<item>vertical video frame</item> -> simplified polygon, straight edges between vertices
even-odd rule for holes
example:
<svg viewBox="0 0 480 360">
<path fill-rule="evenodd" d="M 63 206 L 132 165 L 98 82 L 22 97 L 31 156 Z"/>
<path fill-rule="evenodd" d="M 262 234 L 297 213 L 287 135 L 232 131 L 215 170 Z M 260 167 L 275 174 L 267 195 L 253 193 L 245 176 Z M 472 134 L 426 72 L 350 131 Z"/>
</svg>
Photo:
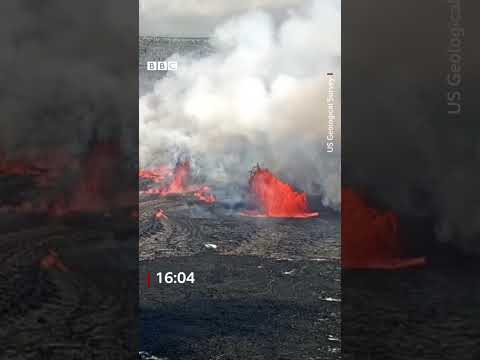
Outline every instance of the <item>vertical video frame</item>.
<svg viewBox="0 0 480 360">
<path fill-rule="evenodd" d="M 340 171 L 340 0 L 253 1 L 245 4 L 222 1 L 206 1 L 201 4 L 191 1 L 142 0 L 140 4 L 139 70 L 139 246 L 140 358 L 149 359 L 340 359 L 340 204 L 341 200 Z"/>
</svg>

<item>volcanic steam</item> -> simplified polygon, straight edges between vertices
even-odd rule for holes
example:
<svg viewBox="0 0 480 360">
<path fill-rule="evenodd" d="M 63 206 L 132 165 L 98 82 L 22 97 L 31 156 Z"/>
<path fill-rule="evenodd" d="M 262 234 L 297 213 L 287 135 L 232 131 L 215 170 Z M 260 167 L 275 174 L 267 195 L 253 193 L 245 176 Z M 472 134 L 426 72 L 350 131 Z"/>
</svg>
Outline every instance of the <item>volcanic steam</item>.
<svg viewBox="0 0 480 360">
<path fill-rule="evenodd" d="M 284 180 L 312 195 L 319 195 L 324 205 L 339 210 L 340 203 L 340 114 L 336 114 L 334 152 L 327 154 L 326 143 L 329 129 L 327 100 L 329 88 L 326 72 L 336 73 L 335 91 L 340 92 L 340 4 L 338 0 L 309 0 L 301 7 L 287 12 L 283 18 L 277 18 L 268 12 L 258 9 L 229 18 L 216 28 L 209 40 L 209 51 L 205 56 L 197 53 L 177 53 L 165 60 L 178 61 L 178 71 L 169 72 L 139 99 L 140 131 L 140 167 L 145 169 L 167 163 L 171 168 L 179 158 L 189 158 L 196 171 L 210 185 L 241 196 L 241 190 L 245 183 L 245 175 L 256 162 L 267 164 L 273 173 L 284 174 Z M 309 213 L 300 206 L 294 212 Z M 272 213 L 291 212 L 286 208 Z"/>
<path fill-rule="evenodd" d="M 57 216 L 72 211 L 110 210 L 128 198 L 130 204 L 136 204 L 135 176 L 128 176 L 138 163 L 137 126 L 138 103 L 132 101 L 137 91 L 137 76 L 130 71 L 137 60 L 134 50 L 136 46 L 128 35 L 137 30 L 138 23 L 131 16 L 132 6 L 109 1 L 92 3 L 88 6 L 72 0 L 60 2 L 26 3 L 10 3 L 1 8 L 11 21 L 0 23 L 4 57 L 0 62 L 2 77 L 2 128 L 0 132 L 0 211 L 52 213 Z M 115 143 L 122 156 L 111 153 L 100 145 L 94 149 L 96 143 Z M 92 33 L 105 35 L 92 41 Z M 96 20 L 92 21 L 90 13 L 95 13 Z M 26 34 L 42 34 L 33 37 Z"/>
</svg>

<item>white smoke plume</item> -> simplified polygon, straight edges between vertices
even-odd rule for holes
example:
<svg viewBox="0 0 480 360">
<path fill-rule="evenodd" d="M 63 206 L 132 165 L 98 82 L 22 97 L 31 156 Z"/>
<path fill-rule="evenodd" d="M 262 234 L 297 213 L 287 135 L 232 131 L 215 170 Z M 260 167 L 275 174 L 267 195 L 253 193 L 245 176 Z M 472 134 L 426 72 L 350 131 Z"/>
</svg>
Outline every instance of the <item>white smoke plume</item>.
<svg viewBox="0 0 480 360">
<path fill-rule="evenodd" d="M 152 93 L 140 97 L 140 167 L 146 167 L 164 163 L 175 163 L 180 155 L 191 158 L 196 169 L 211 183 L 238 184 L 246 183 L 249 170 L 258 163 L 269 168 L 301 189 L 313 194 L 322 194 L 325 205 L 338 209 L 340 201 L 340 90 L 340 1 L 317 1 L 307 3 L 302 9 L 291 11 L 287 19 L 277 24 L 267 12 L 255 10 L 233 18 L 217 28 L 211 40 L 213 54 L 202 58 L 174 55 L 171 59 L 179 62 L 179 70 L 158 81 Z M 336 145 L 334 153 L 327 153 L 326 148 L 328 125 L 327 97 L 329 72 L 336 73 L 337 113 L 335 136 Z"/>
</svg>

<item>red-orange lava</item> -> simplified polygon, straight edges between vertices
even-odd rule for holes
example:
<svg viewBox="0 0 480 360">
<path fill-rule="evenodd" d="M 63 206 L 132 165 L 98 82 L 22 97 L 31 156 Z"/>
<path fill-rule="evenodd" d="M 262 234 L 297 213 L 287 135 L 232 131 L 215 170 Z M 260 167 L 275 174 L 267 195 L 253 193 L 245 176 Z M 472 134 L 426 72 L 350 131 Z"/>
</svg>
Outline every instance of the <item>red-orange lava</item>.
<svg viewBox="0 0 480 360">
<path fill-rule="evenodd" d="M 156 183 L 160 183 L 166 180 L 167 178 L 168 177 L 173 175 L 172 169 L 165 165 L 161 165 L 163 166 L 156 167 L 148 170 L 140 170 L 139 175 L 140 178 L 148 179 L 151 180 Z"/>
<path fill-rule="evenodd" d="M 167 215 L 165 214 L 164 210 L 160 209 L 156 212 L 155 217 L 157 219 L 168 219 Z"/>
<path fill-rule="evenodd" d="M 191 172 L 190 163 L 187 161 L 183 161 L 178 163 L 173 170 L 164 165 L 152 170 L 142 170 L 139 175 L 141 178 L 150 179 L 154 182 L 161 183 L 170 180 L 166 186 L 161 188 L 151 188 L 140 193 L 147 194 L 155 194 L 163 196 L 178 194 L 192 194 L 200 201 L 210 204 L 216 202 L 216 198 L 209 187 L 207 186 L 192 185 L 190 173 Z"/>
<path fill-rule="evenodd" d="M 390 211 L 382 212 L 369 206 L 366 200 L 349 188 L 342 188 L 342 267 L 346 269 L 395 269 L 423 265 L 425 264 L 425 258 L 421 257 L 413 258 L 408 258 L 403 256 L 404 250 L 401 237 L 399 233 L 399 222 L 398 217 L 394 212 Z"/>
<path fill-rule="evenodd" d="M 298 218 L 309 218 L 319 216 L 319 212 L 312 212 L 309 208 L 307 196 L 304 192 L 296 192 L 292 186 L 280 180 L 268 170 L 257 166 L 252 173 L 249 180 L 249 191 L 250 195 L 260 210 L 242 212 L 244 215 L 258 217 Z"/>
<path fill-rule="evenodd" d="M 58 254 L 58 253 L 53 250 L 49 250 L 49 254 L 42 258 L 40 262 L 40 267 L 46 270 L 52 269 L 56 269 L 59 270 L 63 272 L 67 272 L 70 270 L 64 264 L 61 260 Z"/>
<path fill-rule="evenodd" d="M 207 203 L 214 203 L 216 202 L 216 198 L 211 192 L 210 188 L 208 186 L 204 186 L 195 191 L 194 194 L 199 200 L 204 202 Z"/>
<path fill-rule="evenodd" d="M 173 172 L 173 178 L 169 185 L 165 188 L 161 190 L 161 195 L 176 194 L 180 194 L 184 193 L 189 192 L 190 170 L 190 163 L 187 161 L 183 161 L 185 162 L 178 163 L 175 168 Z"/>
<path fill-rule="evenodd" d="M 22 213 L 26 212 L 41 213 L 47 213 L 54 217 L 67 215 L 74 212 L 108 212 L 112 207 L 125 206 L 131 206 L 137 202 L 138 194 L 123 193 L 117 189 L 112 187 L 113 180 L 119 171 L 119 165 L 124 159 L 118 143 L 105 141 L 94 143 L 84 157 L 71 154 L 67 149 L 61 147 L 45 149 L 41 153 L 21 154 L 22 158 L 9 158 L 0 150 L 0 175 L 13 176 L 23 176 L 31 178 L 35 188 L 47 189 L 38 193 L 38 197 L 26 200 L 18 205 L 3 205 L 0 209 Z M 47 193 L 47 196 L 40 196 Z"/>
</svg>

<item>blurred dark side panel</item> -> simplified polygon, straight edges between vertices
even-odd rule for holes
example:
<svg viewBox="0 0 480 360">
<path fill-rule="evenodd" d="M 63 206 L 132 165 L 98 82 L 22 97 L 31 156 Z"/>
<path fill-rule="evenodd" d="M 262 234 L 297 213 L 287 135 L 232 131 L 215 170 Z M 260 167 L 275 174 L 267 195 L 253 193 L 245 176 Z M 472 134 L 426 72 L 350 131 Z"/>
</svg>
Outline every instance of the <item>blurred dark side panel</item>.
<svg viewBox="0 0 480 360">
<path fill-rule="evenodd" d="M 118 1 L 46 1 L 21 0 L 0 3 L 0 107 L 1 111 L 0 132 L 0 359 L 135 359 L 137 350 L 138 208 L 138 73 L 138 3 Z"/>
<path fill-rule="evenodd" d="M 480 276 L 479 260 L 480 242 L 480 194 L 478 190 L 480 157 L 479 52 L 479 3 L 471 0 L 445 1 L 430 0 L 426 1 L 343 0 L 342 8 L 342 187 L 366 200 L 370 211 L 342 199 L 342 254 L 354 254 L 361 266 L 342 270 L 342 347 L 344 359 L 475 359 L 480 357 Z M 377 243 L 369 249 L 360 239 L 369 239 L 361 234 L 377 234 Z M 404 259 L 425 259 L 425 265 L 409 266 Z M 381 219 L 388 219 L 393 226 L 380 229 Z M 363 211 L 367 220 L 360 224 L 356 215 Z M 377 252 L 383 241 L 396 242 Z"/>
</svg>

